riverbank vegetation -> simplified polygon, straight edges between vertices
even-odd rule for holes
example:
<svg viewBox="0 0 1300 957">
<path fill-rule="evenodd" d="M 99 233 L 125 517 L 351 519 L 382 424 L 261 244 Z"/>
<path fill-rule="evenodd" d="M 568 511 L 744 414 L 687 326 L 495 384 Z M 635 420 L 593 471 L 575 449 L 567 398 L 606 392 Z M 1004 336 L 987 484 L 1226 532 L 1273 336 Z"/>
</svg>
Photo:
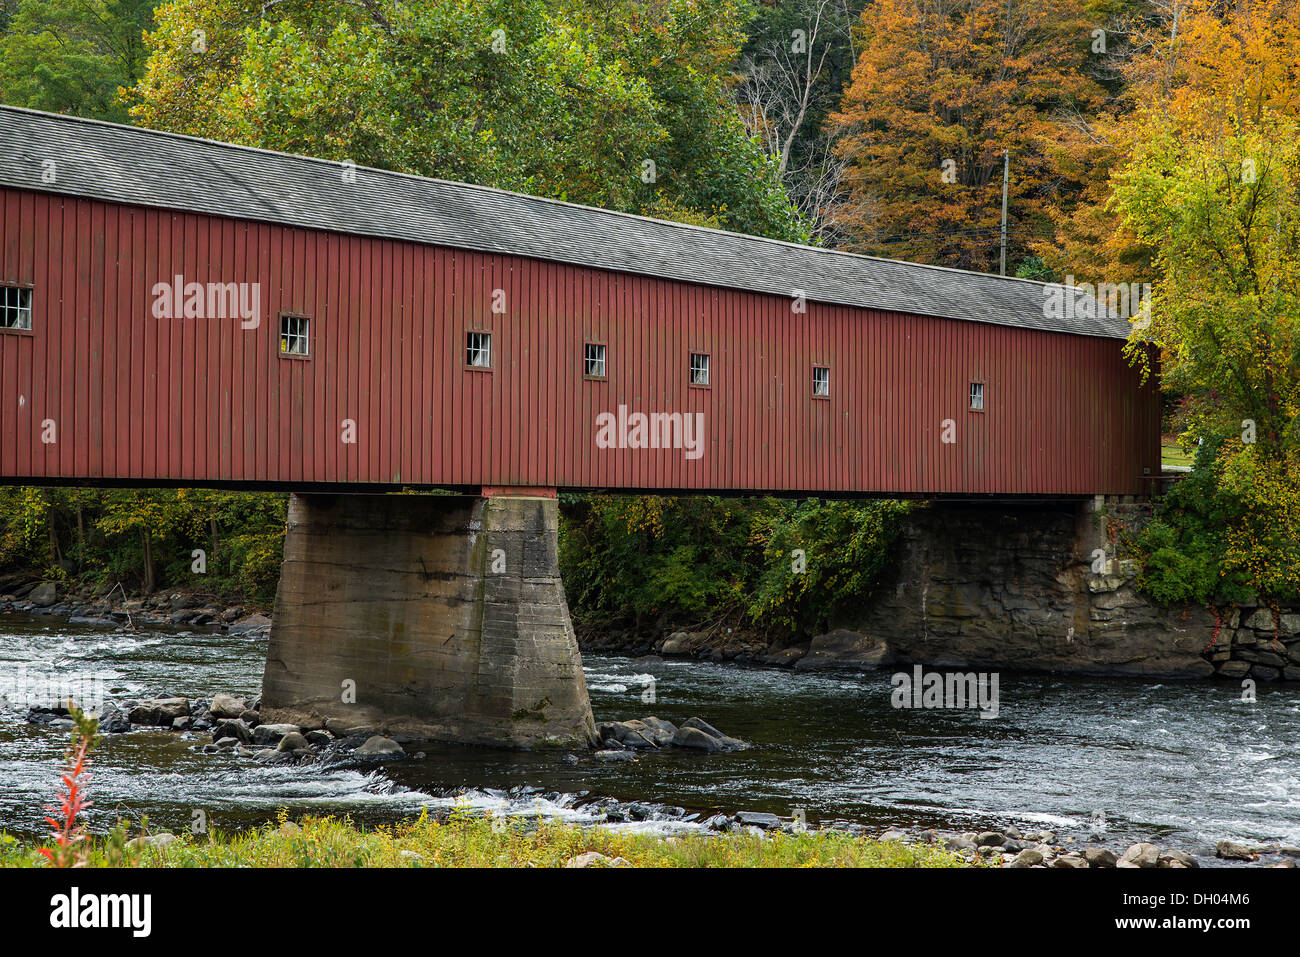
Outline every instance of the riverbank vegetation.
<svg viewBox="0 0 1300 957">
<path fill-rule="evenodd" d="M 655 634 L 708 622 L 730 622 L 773 638 L 816 633 L 836 618 L 852 612 L 870 596 L 909 505 L 892 501 L 840 502 L 702 497 L 570 496 L 563 502 L 560 544 L 561 569 L 572 612 L 580 625 Z"/>
<path fill-rule="evenodd" d="M 281 565 L 287 501 L 283 494 L 222 492 L 202 489 L 157 490 L 0 487 L 0 571 L 27 570 L 46 578 L 89 587 L 101 595 L 121 584 L 124 593 L 149 593 L 166 588 L 197 590 L 220 596 L 238 596 L 268 606 L 273 599 Z"/>
<path fill-rule="evenodd" d="M 575 620 L 591 626 L 655 630 L 725 620 L 772 637 L 816 632 L 837 616 L 848 614 L 869 597 L 909 505 L 896 502 L 834 502 L 746 498 L 565 495 L 561 501 L 560 565 Z M 218 492 L 202 490 L 129 490 L 0 488 L 0 572 L 22 570 L 105 593 L 120 583 L 128 593 L 178 589 L 268 608 L 273 599 L 282 558 L 286 501 L 283 494 Z"/>
<path fill-rule="evenodd" d="M 292 823 L 287 819 L 245 832 L 227 833 L 214 830 L 207 835 L 126 847 L 112 837 L 87 840 L 83 866 L 178 867 L 524 867 L 605 866 L 664 867 L 964 867 L 970 864 L 938 845 L 886 843 L 840 831 L 758 834 L 747 832 L 671 836 L 615 831 L 599 826 L 580 826 L 556 821 L 504 822 L 456 811 L 441 822 L 426 815 L 392 826 L 362 827 L 345 818 L 306 817 Z M 0 867 L 50 866 L 38 845 L 0 834 Z"/>
</svg>

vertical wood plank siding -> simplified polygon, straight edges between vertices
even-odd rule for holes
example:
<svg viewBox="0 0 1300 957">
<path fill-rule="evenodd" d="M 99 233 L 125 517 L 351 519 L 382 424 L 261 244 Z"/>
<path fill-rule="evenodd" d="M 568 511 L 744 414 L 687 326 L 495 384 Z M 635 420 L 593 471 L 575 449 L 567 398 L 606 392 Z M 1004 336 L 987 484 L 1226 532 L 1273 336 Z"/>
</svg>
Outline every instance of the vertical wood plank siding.
<svg viewBox="0 0 1300 957">
<path fill-rule="evenodd" d="M 1159 471 L 1159 400 L 1154 381 L 1142 386 L 1116 340 L 811 302 L 800 316 L 785 298 L 537 260 L 5 189 L 0 192 L 0 281 L 33 289 L 33 330 L 0 333 L 0 478 L 304 485 L 330 483 L 913 494 L 1032 495 L 1141 494 Z M 155 319 L 151 289 L 177 275 L 198 283 L 260 283 L 260 325 L 243 331 L 238 318 Z M 705 453 L 692 461 L 679 449 L 597 449 L 598 413 L 700 412 L 705 416 Z M 310 316 L 310 358 L 279 357 L 279 322 L 283 313 Z M 464 339 L 470 329 L 492 333 L 492 371 L 467 370 Z M 606 344 L 606 379 L 583 378 L 584 343 Z M 710 355 L 709 387 L 689 387 L 691 352 Z M 830 400 L 812 397 L 812 366 L 830 367 Z M 968 388 L 974 380 L 985 383 L 985 411 L 968 411 Z M 57 442 L 40 441 L 47 418 L 57 426 Z M 956 442 L 941 442 L 944 419 L 953 419 Z M 344 420 L 356 422 L 356 444 L 343 442 Z M 493 313 L 493 289 L 505 290 L 504 312 Z"/>
</svg>

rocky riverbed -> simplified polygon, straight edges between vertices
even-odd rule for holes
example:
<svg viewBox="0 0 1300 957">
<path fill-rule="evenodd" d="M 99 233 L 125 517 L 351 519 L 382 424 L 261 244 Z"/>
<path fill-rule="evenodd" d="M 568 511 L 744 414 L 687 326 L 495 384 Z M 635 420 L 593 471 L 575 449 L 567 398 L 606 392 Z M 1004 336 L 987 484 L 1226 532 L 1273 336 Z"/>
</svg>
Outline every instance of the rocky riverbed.
<svg viewBox="0 0 1300 957">
<path fill-rule="evenodd" d="M 271 620 L 265 610 L 229 603 L 210 593 L 190 591 L 175 591 L 129 597 L 119 588 L 104 590 L 81 585 L 70 588 L 60 582 L 45 580 L 26 572 L 0 576 L 0 610 L 61 617 L 74 625 L 125 628 L 175 626 L 208 627 L 260 638 L 270 631 Z"/>
<path fill-rule="evenodd" d="M 206 700 L 169 695 L 102 703 L 97 712 L 100 733 L 112 735 L 147 729 L 176 732 L 189 738 L 205 736 L 192 747 L 211 753 L 230 749 L 240 756 L 270 763 L 299 763 L 316 760 L 401 760 L 411 755 L 423 759 L 418 740 L 390 734 L 387 729 L 351 725 L 331 719 L 321 727 L 261 722 L 260 696 L 245 698 L 223 693 Z M 627 761 L 652 750 L 677 749 L 711 755 L 748 749 L 748 743 L 722 733 L 698 716 L 677 724 L 652 716 L 641 719 L 601 722 L 597 727 L 598 745 L 592 752 L 568 753 L 565 760 Z M 75 726 L 65 706 L 52 703 L 29 707 L 26 721 L 56 730 L 70 730 Z"/>
<path fill-rule="evenodd" d="M 258 698 L 219 694 L 208 700 L 166 696 L 104 704 L 99 716 L 101 732 L 112 735 L 167 729 L 192 742 L 192 749 L 211 754 L 223 752 L 257 763 L 366 767 L 394 761 L 426 760 L 417 742 L 400 741 L 374 728 L 308 728 L 287 724 L 262 724 Z M 881 832 L 850 824 L 834 828 L 885 842 L 938 845 L 978 867 L 1077 869 L 1098 868 L 1186 869 L 1205 865 L 1248 864 L 1278 868 L 1295 868 L 1300 848 L 1277 842 L 1252 844 L 1224 839 L 1195 853 L 1142 841 L 1120 848 L 1109 846 L 1098 836 L 1084 841 L 1049 830 L 1022 830 L 1015 826 L 979 832 L 889 827 Z M 531 793 L 555 807 L 580 807 L 605 823 L 656 821 L 695 826 L 706 831 L 800 832 L 810 826 L 801 813 L 786 818 L 770 812 L 746 811 L 705 815 L 676 806 L 649 802 L 626 802 L 586 794 L 543 793 L 540 789 L 519 787 L 499 793 L 502 799 L 521 799 Z M 588 762 L 633 761 L 650 752 L 671 748 L 711 755 L 747 749 L 749 744 L 724 734 L 696 716 L 678 725 L 652 716 L 641 719 L 599 723 L 600 746 L 592 752 L 562 754 L 559 761 L 573 766 Z M 35 707 L 28 710 L 27 722 L 56 730 L 71 730 L 73 723 L 61 707 Z M 149 841 L 167 841 L 172 835 L 152 835 Z"/>
<path fill-rule="evenodd" d="M 290 738 L 286 746 L 242 717 L 256 697 L 243 694 L 245 708 L 226 720 L 245 720 L 251 736 L 217 748 L 199 705 L 224 688 L 256 689 L 262 673 L 266 641 L 215 624 L 170 625 L 172 614 L 209 614 L 218 603 L 179 596 L 188 607 L 171 610 L 171 596 L 155 596 L 124 620 L 100 614 L 93 625 L 69 625 L 67 613 L 96 609 L 78 596 L 62 596 L 39 616 L 12 612 L 0 643 L 6 670 L 34 675 L 104 676 L 103 689 L 135 732 L 106 747 L 96 779 L 105 806 L 177 827 L 197 804 L 242 827 L 304 800 L 374 823 L 398 819 L 416 800 L 499 808 L 519 794 L 565 802 L 547 810 L 583 822 L 632 807 L 621 826 L 633 828 L 722 827 L 719 815 L 742 826 L 792 826 L 792 812 L 804 807 L 809 824 L 852 828 L 875 837 L 891 822 L 913 842 L 933 828 L 945 840 L 1018 825 L 1028 835 L 1050 826 L 1064 857 L 1081 848 L 1104 847 L 1120 858 L 1136 842 L 1188 853 L 1203 866 L 1244 863 L 1223 840 L 1258 856 L 1255 867 L 1291 860 L 1278 849 L 1300 843 L 1293 802 L 1297 776 L 1290 746 L 1300 725 L 1300 702 L 1289 682 L 1260 683 L 1257 701 L 1246 701 L 1234 683 L 1125 681 L 1004 675 L 1002 709 L 996 722 L 957 712 L 905 712 L 891 708 L 888 674 L 870 669 L 740 668 L 687 654 L 615 660 L 588 653 L 583 665 L 598 717 L 653 713 L 680 730 L 695 715 L 755 745 L 709 757 L 685 747 L 640 745 L 628 732 L 647 738 L 636 722 L 604 722 L 600 748 L 571 754 L 513 754 L 481 749 L 430 748 L 422 761 L 418 743 L 397 742 L 404 757 L 352 755 L 381 729 L 294 729 L 311 747 Z M 47 784 L 67 736 L 24 727 L 23 711 L 8 711 L 0 722 L 0 753 L 7 772 L 0 784 L 0 818 L 21 828 L 39 828 L 39 808 L 30 798 Z M 1236 631 L 1254 626 L 1255 612 L 1224 621 Z M 1106 825 L 1093 831 L 1088 819 L 1104 811 Z M 152 701 L 184 696 L 187 708 Z M 66 720 L 48 713 L 41 723 Z"/>
</svg>

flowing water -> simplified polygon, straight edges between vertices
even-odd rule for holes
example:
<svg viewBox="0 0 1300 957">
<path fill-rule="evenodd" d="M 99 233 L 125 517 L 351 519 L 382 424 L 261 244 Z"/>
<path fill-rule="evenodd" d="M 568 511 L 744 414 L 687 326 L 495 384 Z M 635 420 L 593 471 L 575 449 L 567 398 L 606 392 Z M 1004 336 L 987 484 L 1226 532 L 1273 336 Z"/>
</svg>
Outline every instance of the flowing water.
<svg viewBox="0 0 1300 957">
<path fill-rule="evenodd" d="M 291 813 L 349 813 L 354 820 L 378 823 L 453 804 L 586 821 L 601 815 L 596 798 L 614 798 L 624 809 L 622 827 L 666 831 L 693 828 L 714 812 L 765 811 L 788 817 L 802 809 L 809 823 L 971 829 L 1010 824 L 1123 845 L 1139 839 L 1195 851 L 1223 838 L 1300 844 L 1300 687 L 1260 685 L 1257 703 L 1242 702 L 1240 687 L 1221 683 L 1101 679 L 1001 674 L 999 714 L 986 721 L 975 711 L 894 709 L 889 674 L 809 674 L 725 664 L 586 656 L 585 665 L 596 720 L 621 720 L 653 714 L 678 723 L 694 714 L 755 746 L 740 753 L 709 755 L 670 749 L 624 763 L 566 762 L 563 755 L 430 745 L 425 757 L 368 770 L 311 765 L 267 766 L 229 753 L 207 754 L 193 748 L 207 737 L 148 731 L 106 736 L 94 766 L 92 824 L 98 828 L 147 814 L 152 829 L 187 830 L 196 809 L 224 829 L 265 822 L 283 807 Z M 218 692 L 253 694 L 260 687 L 265 641 L 206 632 L 132 634 L 15 614 L 0 616 L 0 674 L 100 676 L 111 700 L 166 694 L 206 697 Z M 27 724 L 21 711 L 0 709 L 0 829 L 35 837 L 57 786 L 57 767 L 69 733 Z M 684 807 L 686 815 L 646 805 Z M 653 679 L 654 703 L 643 703 Z"/>
</svg>

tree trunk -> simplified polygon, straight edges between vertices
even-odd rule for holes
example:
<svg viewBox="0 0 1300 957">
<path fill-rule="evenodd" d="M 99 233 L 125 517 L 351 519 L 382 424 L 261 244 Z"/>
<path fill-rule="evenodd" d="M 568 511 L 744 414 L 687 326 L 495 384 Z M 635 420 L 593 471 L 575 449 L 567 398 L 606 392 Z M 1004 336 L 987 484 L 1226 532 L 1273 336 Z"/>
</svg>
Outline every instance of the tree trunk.
<svg viewBox="0 0 1300 957">
<path fill-rule="evenodd" d="M 146 532 L 141 532 L 143 556 L 143 591 L 146 596 L 153 593 L 155 585 L 150 535 Z"/>
</svg>

